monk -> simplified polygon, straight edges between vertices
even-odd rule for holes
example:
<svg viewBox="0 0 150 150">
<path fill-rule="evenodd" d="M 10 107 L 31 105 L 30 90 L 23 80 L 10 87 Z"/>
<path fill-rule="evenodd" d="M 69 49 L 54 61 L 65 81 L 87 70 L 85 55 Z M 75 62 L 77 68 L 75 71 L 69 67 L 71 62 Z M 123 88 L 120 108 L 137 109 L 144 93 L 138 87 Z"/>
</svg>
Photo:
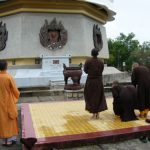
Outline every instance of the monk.
<svg viewBox="0 0 150 150">
<path fill-rule="evenodd" d="M 123 121 L 128 121 L 137 120 L 137 118 L 135 114 L 134 110 L 136 107 L 136 88 L 132 85 L 121 86 L 118 81 L 114 81 L 112 85 L 113 104 L 113 108 L 115 115 L 117 115 L 121 117 L 119 118 Z"/>
<path fill-rule="evenodd" d="M 86 104 L 85 109 L 94 115 L 91 117 L 94 119 L 98 119 L 99 117 L 99 112 L 103 111 L 107 109 L 106 98 L 105 100 L 104 89 L 102 79 L 102 74 L 104 67 L 104 65 L 102 61 L 98 58 L 97 59 L 98 54 L 99 54 L 97 49 L 92 49 L 91 53 L 92 57 L 87 60 L 86 61 L 84 67 L 84 71 L 87 75 L 88 73 L 87 79 L 85 85 L 84 91 L 85 103 Z"/>
<path fill-rule="evenodd" d="M 17 88 L 14 80 L 11 75 L 10 76 L 7 72 L 7 62 L 3 60 L 0 60 L 0 138 L 4 139 L 3 140 L 3 146 L 10 146 L 16 143 L 16 139 L 18 134 L 18 124 L 17 120 L 18 114 L 16 104 L 19 98 L 19 94 L 20 94 Z"/>
<path fill-rule="evenodd" d="M 147 66 L 139 65 L 139 63 L 134 63 L 132 66 L 132 74 L 131 79 L 132 83 L 137 89 L 137 109 L 139 109 L 140 113 L 139 117 L 145 118 L 146 117 L 147 117 L 148 112 L 150 108 L 150 72 L 149 68 L 145 67 Z"/>
</svg>

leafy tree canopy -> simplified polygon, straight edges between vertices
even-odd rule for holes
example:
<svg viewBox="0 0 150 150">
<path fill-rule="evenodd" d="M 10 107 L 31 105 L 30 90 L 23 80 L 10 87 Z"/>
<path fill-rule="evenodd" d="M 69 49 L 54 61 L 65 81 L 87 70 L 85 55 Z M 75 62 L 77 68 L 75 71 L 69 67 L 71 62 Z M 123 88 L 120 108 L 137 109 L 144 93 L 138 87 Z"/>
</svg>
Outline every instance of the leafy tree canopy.
<svg viewBox="0 0 150 150">
<path fill-rule="evenodd" d="M 125 69 L 130 71 L 131 70 L 131 66 L 133 62 L 137 62 L 141 61 L 144 64 L 150 66 L 150 42 L 146 41 L 142 43 L 142 45 L 141 46 L 139 42 L 136 38 L 135 40 L 135 35 L 134 33 L 130 33 L 127 35 L 120 33 L 120 35 L 115 39 L 108 39 L 108 45 L 110 56 L 110 57 L 107 61 L 107 63 L 108 65 L 116 67 L 121 70 Z"/>
</svg>

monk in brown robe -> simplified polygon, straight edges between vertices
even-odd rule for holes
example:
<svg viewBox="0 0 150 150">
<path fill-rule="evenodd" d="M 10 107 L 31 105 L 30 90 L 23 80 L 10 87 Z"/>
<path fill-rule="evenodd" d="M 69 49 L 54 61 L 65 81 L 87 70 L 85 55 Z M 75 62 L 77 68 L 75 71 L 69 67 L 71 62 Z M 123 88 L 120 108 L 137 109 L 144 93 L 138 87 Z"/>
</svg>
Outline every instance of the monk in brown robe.
<svg viewBox="0 0 150 150">
<path fill-rule="evenodd" d="M 147 114 L 150 108 L 150 70 L 145 66 L 141 66 L 137 63 L 134 63 L 132 67 L 132 74 L 131 79 L 132 83 L 137 89 L 137 107 L 140 111 L 140 117 L 147 117 Z"/>
<path fill-rule="evenodd" d="M 15 82 L 12 77 L 11 75 L 10 75 L 6 72 L 7 68 L 7 62 L 3 60 L 0 60 L 0 138 L 4 139 L 3 140 L 3 146 L 9 146 L 13 145 L 16 141 L 16 137 L 18 134 L 18 125 L 17 118 L 18 114 L 16 104 L 18 100 L 20 94 L 16 86 Z"/>
<path fill-rule="evenodd" d="M 118 81 L 114 81 L 112 85 L 113 104 L 113 108 L 115 115 L 117 115 L 121 117 L 119 118 L 123 121 L 128 121 L 137 120 L 137 118 L 135 114 L 134 110 L 136 106 L 136 88 L 132 85 L 121 86 Z"/>
<path fill-rule="evenodd" d="M 98 54 L 98 50 L 94 49 L 92 49 L 91 54 L 93 57 L 86 60 L 84 67 L 84 71 L 87 75 L 88 74 L 84 90 L 85 103 L 86 105 L 85 109 L 91 113 L 93 113 L 93 114 L 92 118 L 97 119 L 99 118 L 99 112 L 103 111 L 107 109 L 106 98 L 105 100 L 104 89 L 102 79 L 102 74 L 104 67 L 104 65 L 102 61 L 98 58 L 97 59 Z"/>
</svg>

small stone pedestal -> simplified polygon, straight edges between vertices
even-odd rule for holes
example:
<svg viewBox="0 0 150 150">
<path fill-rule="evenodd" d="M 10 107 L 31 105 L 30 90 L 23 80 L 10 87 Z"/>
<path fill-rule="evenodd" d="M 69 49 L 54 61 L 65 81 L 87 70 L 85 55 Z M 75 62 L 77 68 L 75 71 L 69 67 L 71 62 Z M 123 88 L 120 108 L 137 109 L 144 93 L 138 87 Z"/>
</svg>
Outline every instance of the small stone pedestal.
<svg viewBox="0 0 150 150">
<path fill-rule="evenodd" d="M 67 100 L 71 100 L 74 99 L 72 100 L 76 99 L 77 100 L 85 98 L 84 97 L 83 91 L 84 92 L 83 88 L 79 90 L 64 90 L 65 99 Z"/>
<path fill-rule="evenodd" d="M 63 66 L 64 68 L 63 72 L 65 83 L 64 89 L 65 91 L 65 95 L 68 100 L 68 98 L 71 93 L 71 98 L 75 97 L 73 96 L 76 95 L 75 98 L 79 98 L 79 93 L 81 93 L 81 91 L 80 91 L 83 87 L 84 86 L 80 84 L 80 81 L 82 73 L 82 64 L 78 65 L 80 66 L 74 67 L 66 67 L 65 63 Z M 69 76 L 72 80 L 73 82 L 73 84 L 68 84 L 68 80 Z"/>
</svg>

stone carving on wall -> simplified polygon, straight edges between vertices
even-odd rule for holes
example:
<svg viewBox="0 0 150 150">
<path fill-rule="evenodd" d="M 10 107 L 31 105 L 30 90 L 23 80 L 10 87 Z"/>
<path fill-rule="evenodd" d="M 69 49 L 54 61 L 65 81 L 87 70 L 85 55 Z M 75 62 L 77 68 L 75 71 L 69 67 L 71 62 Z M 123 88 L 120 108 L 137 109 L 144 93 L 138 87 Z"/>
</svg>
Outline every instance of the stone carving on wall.
<svg viewBox="0 0 150 150">
<path fill-rule="evenodd" d="M 5 46 L 6 48 L 6 43 L 8 36 L 8 32 L 6 28 L 6 24 L 5 23 L 3 24 L 1 20 L 0 25 L 0 51 L 4 50 Z"/>
<path fill-rule="evenodd" d="M 60 49 L 66 44 L 67 40 L 67 30 L 66 30 L 61 22 L 57 23 L 56 18 L 54 18 L 49 24 L 47 20 L 45 20 L 45 24 L 41 27 L 39 37 L 40 37 L 40 41 L 42 45 L 46 48 L 50 49 L 51 50 Z"/>
<path fill-rule="evenodd" d="M 98 28 L 98 23 L 96 26 L 94 23 L 93 30 L 93 37 L 94 47 L 100 51 L 102 49 L 103 45 L 102 35 L 99 27 Z"/>
</svg>

